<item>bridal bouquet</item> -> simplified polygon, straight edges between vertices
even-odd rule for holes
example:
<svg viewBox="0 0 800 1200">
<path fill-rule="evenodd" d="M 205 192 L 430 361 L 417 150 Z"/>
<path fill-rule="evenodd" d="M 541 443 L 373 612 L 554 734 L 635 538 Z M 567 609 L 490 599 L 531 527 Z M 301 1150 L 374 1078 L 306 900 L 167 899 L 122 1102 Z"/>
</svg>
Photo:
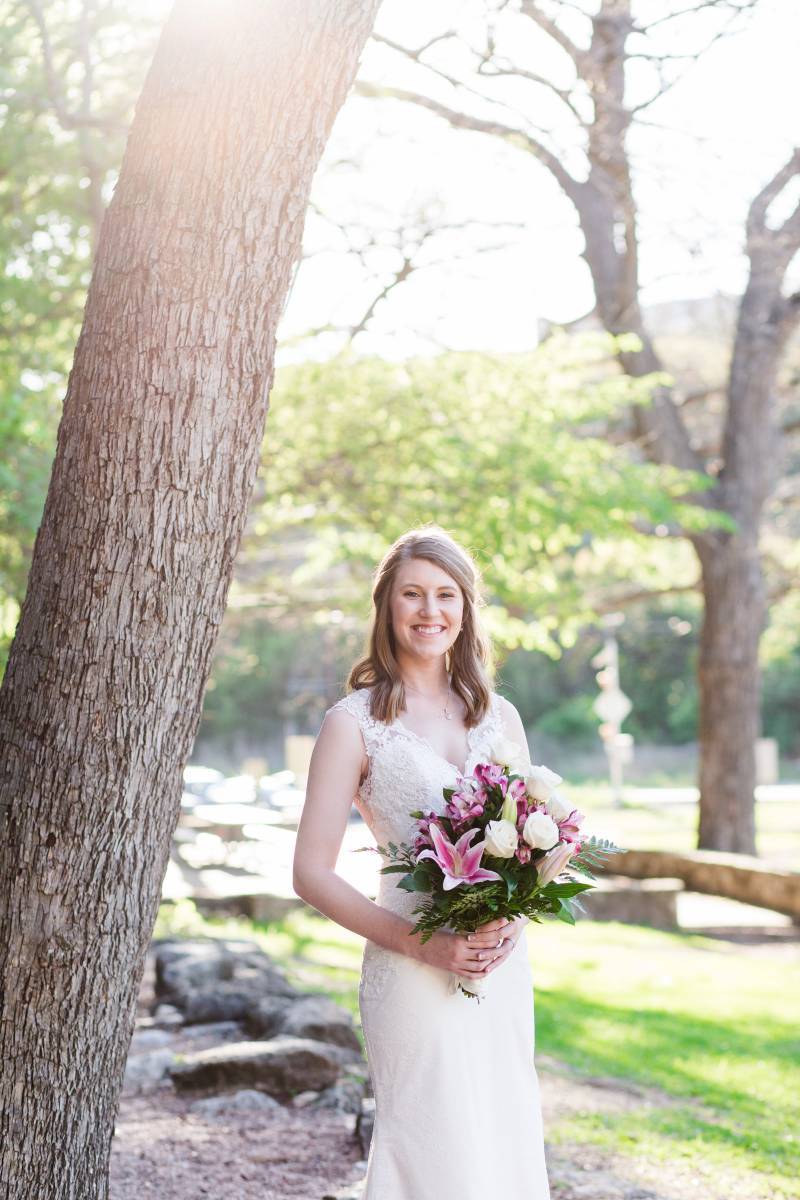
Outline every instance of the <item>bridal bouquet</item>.
<svg viewBox="0 0 800 1200">
<path fill-rule="evenodd" d="M 528 765 L 516 744 L 503 737 L 492 748 L 489 761 L 476 766 L 471 776 L 458 776 L 456 788 L 444 788 L 445 811 L 411 812 L 418 825 L 413 845 L 391 843 L 377 849 L 389 862 L 380 872 L 403 874 L 396 886 L 425 897 L 414 912 L 418 919 L 411 933 L 421 933 L 423 943 L 441 928 L 465 933 L 495 918 L 512 919 L 522 914 L 537 922 L 549 914 L 574 925 L 574 908 L 582 908 L 577 895 L 593 887 L 593 867 L 620 849 L 608 840 L 582 836 L 583 815 L 556 790 L 564 780 L 545 765 Z M 488 977 L 472 981 L 458 975 L 458 987 L 469 996 L 485 995 Z"/>
</svg>

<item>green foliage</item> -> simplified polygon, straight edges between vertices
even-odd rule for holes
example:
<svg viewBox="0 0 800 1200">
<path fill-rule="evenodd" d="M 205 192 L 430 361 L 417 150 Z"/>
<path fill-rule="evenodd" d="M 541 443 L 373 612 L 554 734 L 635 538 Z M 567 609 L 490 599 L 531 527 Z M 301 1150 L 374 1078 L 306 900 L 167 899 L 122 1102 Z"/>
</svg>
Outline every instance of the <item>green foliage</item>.
<svg viewBox="0 0 800 1200">
<path fill-rule="evenodd" d="M 296 578 L 306 580 L 345 563 L 340 606 L 364 610 L 370 571 L 390 540 L 412 526 L 436 520 L 473 549 L 483 570 L 490 601 L 486 621 L 500 644 L 557 651 L 554 634 L 569 638 L 591 615 L 593 600 L 583 587 L 575 559 L 596 542 L 647 541 L 639 527 L 668 523 L 694 527 L 710 518 L 685 498 L 709 483 L 694 474 L 632 461 L 629 451 L 596 435 L 628 405 L 647 403 L 654 380 L 633 381 L 616 370 L 613 358 L 619 347 L 606 336 L 578 338 L 553 338 L 533 354 L 497 356 L 456 353 L 398 364 L 349 357 L 285 368 L 278 376 L 264 452 L 267 486 L 263 522 L 304 529 L 313 539 L 313 556 Z"/>
<path fill-rule="evenodd" d="M 4 31 L 0 56 L 0 321 L 0 607 L 0 662 L 5 658 L 24 591 L 36 529 L 40 520 L 54 449 L 61 397 L 80 323 L 90 271 L 92 247 L 122 154 L 128 124 L 167 1 L 132 7 L 117 0 L 94 6 L 58 0 L 36 7 L 0 0 L 0 27 Z M 53 72 L 46 69 L 42 39 L 46 38 Z"/>
<path fill-rule="evenodd" d="M 800 646 L 796 646 L 793 652 L 782 658 L 772 660 L 763 673 L 762 702 L 763 726 L 764 735 L 776 738 L 783 753 L 800 755 Z"/>
<path fill-rule="evenodd" d="M 678 743 L 696 740 L 697 704 L 696 663 L 700 618 L 700 599 L 679 594 L 627 607 L 625 622 L 617 629 L 621 685 L 634 706 L 623 727 L 639 741 Z M 597 739 L 598 719 L 592 707 L 598 693 L 596 675 L 590 661 L 602 645 L 602 630 L 593 622 L 581 630 L 572 646 L 562 646 L 560 658 L 556 661 L 542 653 L 512 652 L 503 664 L 500 675 L 502 690 L 517 706 L 526 725 L 552 737 L 588 747 Z"/>
<path fill-rule="evenodd" d="M 571 742 L 575 745 L 590 745 L 597 741 L 599 720 L 593 709 L 593 704 L 598 692 L 575 695 L 564 701 L 556 707 L 545 711 L 537 722 L 537 730 L 551 737 Z"/>
</svg>

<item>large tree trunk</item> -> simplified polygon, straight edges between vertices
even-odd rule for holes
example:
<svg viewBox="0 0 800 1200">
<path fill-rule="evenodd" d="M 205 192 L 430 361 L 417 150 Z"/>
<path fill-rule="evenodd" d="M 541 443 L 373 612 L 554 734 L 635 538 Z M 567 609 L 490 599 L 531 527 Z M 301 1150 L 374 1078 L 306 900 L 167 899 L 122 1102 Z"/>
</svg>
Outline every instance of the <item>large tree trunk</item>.
<svg viewBox="0 0 800 1200">
<path fill-rule="evenodd" d="M 93 1200 L 106 1196 L 110 1144 L 141 975 L 180 804 L 181 773 L 196 731 L 206 679 L 258 463 L 271 378 L 276 327 L 299 248 L 310 182 L 333 121 L 352 79 L 379 0 L 179 0 L 165 30 L 139 103 L 116 193 L 106 218 L 59 431 L 56 457 L 24 604 L 0 698 L 0 729 L 5 748 L 0 779 L 0 812 L 6 811 L 0 857 L 0 980 L 4 993 L 0 1039 L 0 1190 L 5 1200 Z"/>
</svg>

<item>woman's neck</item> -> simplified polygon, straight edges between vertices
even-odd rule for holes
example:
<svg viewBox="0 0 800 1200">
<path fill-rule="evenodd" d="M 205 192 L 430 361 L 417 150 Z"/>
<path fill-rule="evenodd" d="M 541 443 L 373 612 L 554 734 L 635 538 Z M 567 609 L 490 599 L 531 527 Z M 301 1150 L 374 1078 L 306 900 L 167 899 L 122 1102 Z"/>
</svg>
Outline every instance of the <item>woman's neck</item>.
<svg viewBox="0 0 800 1200">
<path fill-rule="evenodd" d="M 409 689 L 426 696 L 436 697 L 447 691 L 449 686 L 449 678 L 444 659 L 441 658 L 430 662 L 410 662 L 401 660 L 398 664 L 403 682 L 408 685 Z"/>
</svg>

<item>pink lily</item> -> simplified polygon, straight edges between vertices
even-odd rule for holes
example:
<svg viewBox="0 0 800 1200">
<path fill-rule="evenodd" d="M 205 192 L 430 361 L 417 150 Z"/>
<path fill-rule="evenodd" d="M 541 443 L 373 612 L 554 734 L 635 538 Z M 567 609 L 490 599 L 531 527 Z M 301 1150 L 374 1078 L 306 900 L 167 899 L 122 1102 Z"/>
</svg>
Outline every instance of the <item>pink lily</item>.
<svg viewBox="0 0 800 1200">
<path fill-rule="evenodd" d="M 439 826 L 431 824 L 430 834 L 435 850 L 424 850 L 417 858 L 417 862 L 430 857 L 442 870 L 444 877 L 443 888 L 448 891 L 463 883 L 474 884 L 485 881 L 502 879 L 499 873 L 479 867 L 485 844 L 481 842 L 474 846 L 469 845 L 479 830 L 473 828 L 461 836 L 455 844 L 451 843 Z"/>
</svg>

